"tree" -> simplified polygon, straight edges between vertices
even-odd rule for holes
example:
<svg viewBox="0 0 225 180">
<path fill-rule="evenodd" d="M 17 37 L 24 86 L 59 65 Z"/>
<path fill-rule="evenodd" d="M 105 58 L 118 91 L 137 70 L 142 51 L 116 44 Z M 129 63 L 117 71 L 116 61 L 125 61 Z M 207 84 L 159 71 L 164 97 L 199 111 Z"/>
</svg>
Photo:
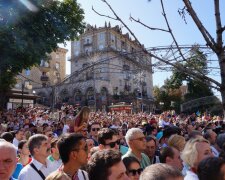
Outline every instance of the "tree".
<svg viewBox="0 0 225 180">
<path fill-rule="evenodd" d="M 203 80 L 201 81 L 197 79 L 192 78 L 189 74 L 185 72 L 181 72 L 178 70 L 174 68 L 172 74 L 172 75 L 168 81 L 167 85 L 168 83 L 169 88 L 174 89 L 180 88 L 184 81 L 188 82 L 187 83 L 188 88 L 188 92 L 184 97 L 184 102 L 187 101 L 207 96 L 211 96 L 214 94 L 213 93 L 207 81 Z M 198 46 L 193 46 L 193 47 L 190 53 L 190 57 L 182 64 L 189 69 L 194 69 L 192 70 L 206 75 L 208 74 L 207 65 L 207 58 L 205 54 L 199 50 Z"/>
<path fill-rule="evenodd" d="M 46 58 L 47 54 L 57 49 L 57 43 L 64 43 L 70 40 L 74 40 L 78 35 L 82 33 L 85 26 L 84 21 L 84 14 L 83 10 L 75 0 L 66 0 L 62 1 L 50 0 L 38 0 L 40 1 L 31 0 L 27 3 L 22 3 L 22 1 L 6 0 L 2 0 L 0 3 L 0 52 L 0 96 L 1 100 L 5 97 L 5 93 L 15 84 L 15 76 L 23 70 L 39 64 L 41 60 Z M 0 106 L 2 106 L 3 100 Z"/>
<path fill-rule="evenodd" d="M 131 20 L 140 24 L 153 31 L 160 31 L 164 33 L 169 33 L 171 36 L 173 41 L 173 45 L 170 50 L 171 54 L 172 54 L 171 58 L 165 58 L 148 51 L 143 47 L 143 52 L 144 52 L 153 58 L 159 60 L 162 64 L 166 64 L 167 66 L 171 66 L 182 72 L 186 72 L 189 76 L 200 81 L 205 80 L 209 85 L 217 90 L 221 93 L 223 109 L 225 115 L 225 47 L 223 43 L 223 33 L 225 30 L 225 26 L 221 24 L 220 5 L 220 0 L 214 0 L 215 23 L 216 25 L 215 33 L 215 38 L 212 36 L 199 18 L 196 12 L 192 6 L 191 0 L 183 0 L 184 8 L 180 9 L 179 12 L 182 17 L 185 21 L 185 14 L 191 15 L 190 16 L 198 28 L 204 39 L 208 48 L 209 48 L 214 52 L 217 57 L 220 72 L 221 82 L 219 82 L 211 77 L 206 75 L 203 73 L 196 71 L 195 72 L 182 64 L 187 60 L 184 53 L 183 54 L 182 49 L 179 45 L 172 30 L 168 19 L 166 13 L 164 6 L 164 0 L 160 0 L 161 5 L 162 9 L 162 14 L 165 20 L 166 24 L 166 28 L 161 28 L 153 27 L 149 26 L 137 19 L 131 16 L 130 17 Z M 106 4 L 113 14 L 114 16 L 105 15 L 98 12 L 93 8 L 94 11 L 101 16 L 102 16 L 118 21 L 128 30 L 135 40 L 140 46 L 142 45 L 138 39 L 132 31 L 117 14 L 111 6 L 106 0 L 101 0 Z M 176 52 L 176 57 L 175 54 L 175 50 Z"/>
<path fill-rule="evenodd" d="M 153 91 L 153 92 L 155 99 L 156 107 L 163 110 L 163 111 L 170 110 L 175 110 L 178 114 L 180 111 L 180 105 L 182 101 L 182 98 L 180 89 L 171 89 L 169 86 L 169 80 L 167 79 L 162 87 L 160 89 L 158 86 L 154 86 Z"/>
</svg>

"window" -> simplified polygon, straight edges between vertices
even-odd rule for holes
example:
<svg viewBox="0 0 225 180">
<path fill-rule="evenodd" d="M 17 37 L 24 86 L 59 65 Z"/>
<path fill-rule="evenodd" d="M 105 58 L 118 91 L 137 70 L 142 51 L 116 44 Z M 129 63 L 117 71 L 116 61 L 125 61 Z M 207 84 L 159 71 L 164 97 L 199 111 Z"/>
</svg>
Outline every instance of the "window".
<svg viewBox="0 0 225 180">
<path fill-rule="evenodd" d="M 92 39 L 91 36 L 89 36 L 84 39 L 84 44 L 88 44 L 92 43 Z"/>
<path fill-rule="evenodd" d="M 25 70 L 25 75 L 28 76 L 30 75 L 30 70 L 28 69 Z"/>
<path fill-rule="evenodd" d="M 115 35 L 111 34 L 111 42 L 114 43 L 115 41 Z"/>
<path fill-rule="evenodd" d="M 119 83 L 121 87 L 122 85 L 122 80 L 120 78 Z"/>
<path fill-rule="evenodd" d="M 106 33 L 102 32 L 98 34 L 98 37 L 100 41 L 103 41 L 105 38 L 105 34 Z"/>
<path fill-rule="evenodd" d="M 75 51 L 75 56 L 78 56 L 79 55 L 79 51 Z"/>
<path fill-rule="evenodd" d="M 75 41 L 74 44 L 76 47 L 80 46 L 80 41 Z"/>
<path fill-rule="evenodd" d="M 104 45 L 102 44 L 99 45 L 99 50 L 103 50 L 104 49 Z"/>
<path fill-rule="evenodd" d="M 60 68 L 60 64 L 58 63 L 56 63 L 55 66 L 57 70 Z"/>
</svg>

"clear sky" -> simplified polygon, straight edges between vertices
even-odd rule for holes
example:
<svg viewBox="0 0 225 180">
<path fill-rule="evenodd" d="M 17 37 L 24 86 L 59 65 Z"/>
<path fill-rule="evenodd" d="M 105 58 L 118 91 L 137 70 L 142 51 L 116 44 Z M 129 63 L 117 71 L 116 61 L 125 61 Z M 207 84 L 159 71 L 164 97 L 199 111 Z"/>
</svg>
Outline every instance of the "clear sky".
<svg viewBox="0 0 225 180">
<path fill-rule="evenodd" d="M 116 12 L 122 19 L 132 30 L 135 34 L 139 40 L 145 47 L 164 46 L 170 45 L 172 41 L 170 34 L 163 32 L 156 31 L 152 31 L 136 23 L 129 20 L 130 15 L 136 18 L 138 18 L 144 23 L 150 26 L 155 27 L 162 28 L 166 28 L 166 24 L 162 15 L 162 11 L 161 7 L 160 0 L 151 0 L 150 2 L 147 0 L 108 0 L 112 7 Z M 184 7 L 183 0 L 166 0 L 164 5 L 168 19 L 174 33 L 179 44 L 186 45 L 192 45 L 196 43 L 203 45 L 205 45 L 205 41 L 190 17 L 186 14 L 187 24 L 181 18 L 178 13 L 178 9 Z M 102 14 L 113 16 L 106 4 L 100 0 L 77 0 L 77 1 L 85 11 L 85 21 L 87 24 L 96 25 L 98 27 L 104 26 L 106 20 L 108 22 L 110 21 L 112 26 L 116 25 L 120 25 L 122 27 L 122 31 L 125 33 L 127 32 L 125 28 L 123 28 L 119 22 L 97 15 L 92 9 L 92 5 L 95 10 Z M 203 23 L 207 28 L 214 38 L 215 36 L 215 20 L 214 11 L 213 0 L 192 0 L 192 4 Z M 169 77 L 170 73 L 166 72 L 159 72 L 153 74 L 153 85 L 162 85 L 166 77 Z M 221 0 L 221 7 L 223 6 L 225 0 Z M 224 11 L 221 17 L 225 17 Z M 222 20 L 223 24 L 224 24 L 224 19 Z M 220 77 L 213 77 L 218 79 Z"/>
</svg>

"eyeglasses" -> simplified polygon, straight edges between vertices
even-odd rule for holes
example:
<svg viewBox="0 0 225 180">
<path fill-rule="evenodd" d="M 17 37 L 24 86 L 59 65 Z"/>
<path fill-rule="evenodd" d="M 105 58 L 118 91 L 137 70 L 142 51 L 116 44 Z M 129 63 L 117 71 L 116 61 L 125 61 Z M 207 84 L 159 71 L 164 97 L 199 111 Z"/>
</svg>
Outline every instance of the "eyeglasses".
<svg viewBox="0 0 225 180">
<path fill-rule="evenodd" d="M 92 128 L 92 131 L 99 131 L 101 129 L 99 128 Z"/>
<path fill-rule="evenodd" d="M 107 143 L 109 144 L 104 144 L 110 146 L 110 148 L 114 148 L 116 144 L 119 145 L 120 145 L 120 140 L 116 140 L 118 141 Z"/>
<path fill-rule="evenodd" d="M 136 174 L 140 175 L 143 170 L 144 169 L 140 168 L 138 169 L 134 169 L 128 170 L 128 174 L 129 173 L 133 176 L 137 175 Z"/>
<path fill-rule="evenodd" d="M 146 141 L 146 138 L 144 137 L 139 137 L 141 138 L 131 139 L 133 140 Z"/>
</svg>

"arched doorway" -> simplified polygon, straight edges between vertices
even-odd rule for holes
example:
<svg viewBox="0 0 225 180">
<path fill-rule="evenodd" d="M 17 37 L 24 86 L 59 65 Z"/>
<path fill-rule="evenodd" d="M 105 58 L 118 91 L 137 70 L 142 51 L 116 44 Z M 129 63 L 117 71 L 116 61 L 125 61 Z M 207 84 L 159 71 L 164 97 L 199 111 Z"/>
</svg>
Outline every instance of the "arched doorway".
<svg viewBox="0 0 225 180">
<path fill-rule="evenodd" d="M 67 89 L 63 89 L 60 93 L 60 97 L 62 102 L 65 103 L 67 103 L 69 100 L 69 93 Z"/>
<path fill-rule="evenodd" d="M 82 101 L 82 93 L 79 89 L 75 89 L 74 92 L 74 104 L 79 105 L 81 105 Z"/>
</svg>

